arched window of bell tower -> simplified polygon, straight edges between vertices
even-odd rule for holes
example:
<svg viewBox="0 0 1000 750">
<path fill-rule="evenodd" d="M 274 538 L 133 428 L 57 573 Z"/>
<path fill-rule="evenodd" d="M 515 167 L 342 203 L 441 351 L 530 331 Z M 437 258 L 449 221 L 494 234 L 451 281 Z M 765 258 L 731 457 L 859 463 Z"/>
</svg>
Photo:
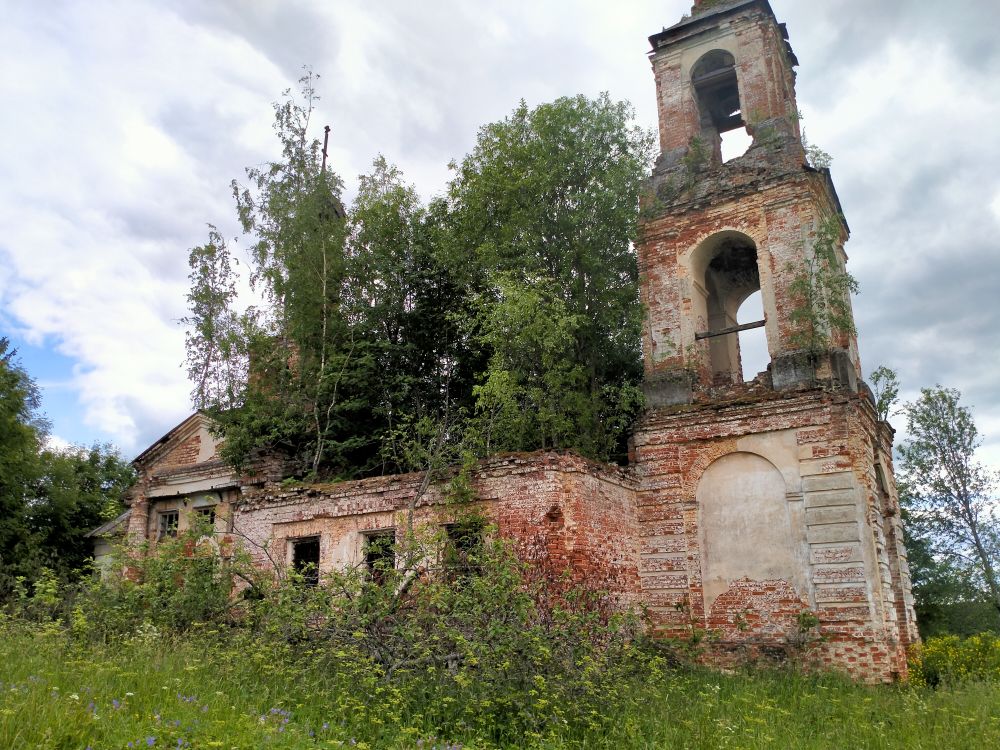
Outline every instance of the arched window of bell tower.
<svg viewBox="0 0 1000 750">
<path fill-rule="evenodd" d="M 726 161 L 744 154 L 751 142 L 743 116 L 734 56 L 726 50 L 713 50 L 703 55 L 691 69 L 691 80 L 699 110 L 701 136 L 713 147 L 717 161 Z"/>
<path fill-rule="evenodd" d="M 744 380 L 741 358 L 738 312 L 745 301 L 761 289 L 756 245 L 748 235 L 734 231 L 723 231 L 703 240 L 692 254 L 690 262 L 691 276 L 694 282 L 691 306 L 697 331 L 695 340 L 702 344 L 696 348 L 702 361 L 697 364 L 702 372 L 710 374 L 712 382 L 718 384 L 740 383 Z"/>
</svg>

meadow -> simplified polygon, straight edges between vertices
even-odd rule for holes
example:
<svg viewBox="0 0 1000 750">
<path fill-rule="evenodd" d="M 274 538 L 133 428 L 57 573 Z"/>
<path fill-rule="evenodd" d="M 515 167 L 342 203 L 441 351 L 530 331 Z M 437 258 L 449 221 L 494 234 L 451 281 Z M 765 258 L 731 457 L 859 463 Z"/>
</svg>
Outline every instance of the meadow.
<svg viewBox="0 0 1000 750">
<path fill-rule="evenodd" d="M 429 690 L 426 704 L 403 695 L 362 664 L 302 646 L 258 638 L 238 630 L 202 628 L 181 636 L 146 627 L 129 636 L 102 642 L 81 641 L 63 627 L 0 621 L 0 747 L 11 750 L 104 750 L 134 748 L 416 748 L 431 750 L 507 747 L 584 748 L 848 748 L 967 749 L 1000 747 L 1000 684 L 967 672 L 962 680 L 948 678 L 935 687 L 908 685 L 866 687 L 832 676 L 807 676 L 781 670 L 721 674 L 699 669 L 671 667 L 654 658 L 619 686 L 612 716 L 595 716 L 592 723 L 552 721 L 541 729 L 514 736 L 448 719 L 448 735 L 439 735 L 442 716 L 454 717 L 454 706 L 441 705 L 440 694 Z"/>
</svg>

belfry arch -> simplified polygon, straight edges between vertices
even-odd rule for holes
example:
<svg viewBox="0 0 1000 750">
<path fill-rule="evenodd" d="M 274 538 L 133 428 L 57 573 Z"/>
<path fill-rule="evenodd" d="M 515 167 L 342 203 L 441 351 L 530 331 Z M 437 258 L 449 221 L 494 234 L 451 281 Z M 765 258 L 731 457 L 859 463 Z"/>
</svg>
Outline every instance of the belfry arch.
<svg viewBox="0 0 1000 750">
<path fill-rule="evenodd" d="M 703 54 L 691 69 L 691 83 L 699 112 L 699 124 L 702 137 L 712 149 L 715 163 L 721 163 L 721 136 L 725 133 L 746 127 L 740 95 L 735 58 L 731 52 L 719 48 Z"/>
<path fill-rule="evenodd" d="M 758 263 L 758 251 L 756 243 L 747 235 L 737 231 L 727 230 L 712 235 L 699 243 L 690 256 L 689 265 L 693 288 L 691 298 L 692 315 L 696 326 L 695 341 L 701 342 L 699 370 L 709 374 L 712 384 L 739 383 L 743 381 L 738 330 L 737 314 L 742 303 L 761 288 L 761 276 Z M 755 326 L 764 325 L 762 320 L 749 324 Z"/>
</svg>

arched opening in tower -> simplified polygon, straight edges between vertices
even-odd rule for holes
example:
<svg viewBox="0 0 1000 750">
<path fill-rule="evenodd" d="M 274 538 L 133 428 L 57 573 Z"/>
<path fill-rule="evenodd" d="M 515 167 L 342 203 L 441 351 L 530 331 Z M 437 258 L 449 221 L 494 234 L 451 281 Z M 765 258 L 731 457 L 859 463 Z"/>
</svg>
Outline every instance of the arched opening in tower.
<svg viewBox="0 0 1000 750">
<path fill-rule="evenodd" d="M 724 231 L 708 238 L 699 245 L 691 256 L 691 273 L 694 280 L 692 306 L 697 328 L 696 339 L 701 344 L 699 370 L 708 374 L 712 384 L 721 385 L 744 382 L 744 370 L 741 358 L 741 349 L 739 311 L 746 301 L 760 289 L 760 278 L 757 261 L 757 249 L 751 238 L 737 231 Z M 763 314 L 758 319 L 746 322 L 762 325 Z M 754 367 L 760 361 L 754 356 Z"/>
<path fill-rule="evenodd" d="M 712 50 L 701 57 L 691 70 L 691 79 L 700 113 L 701 135 L 713 149 L 717 162 L 726 162 L 744 155 L 752 143 L 752 138 L 747 131 L 741 104 L 734 57 L 730 52 L 723 50 Z"/>
</svg>

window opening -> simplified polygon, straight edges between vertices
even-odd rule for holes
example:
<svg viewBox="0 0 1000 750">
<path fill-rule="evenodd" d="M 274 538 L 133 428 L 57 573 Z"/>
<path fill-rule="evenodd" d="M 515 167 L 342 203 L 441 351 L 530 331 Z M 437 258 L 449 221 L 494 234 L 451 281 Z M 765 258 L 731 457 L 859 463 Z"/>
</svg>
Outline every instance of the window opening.
<svg viewBox="0 0 1000 750">
<path fill-rule="evenodd" d="M 703 128 L 713 128 L 718 134 L 745 126 L 742 116 L 738 84 L 735 68 L 735 59 L 731 53 L 723 50 L 714 50 L 703 56 L 694 66 L 691 77 L 701 112 L 701 123 Z"/>
<path fill-rule="evenodd" d="M 179 516 L 179 510 L 160 512 L 158 519 L 158 532 L 157 539 L 160 540 L 166 537 L 176 537 L 178 532 Z"/>
<path fill-rule="evenodd" d="M 196 508 L 196 512 L 199 518 L 206 520 L 208 524 L 214 527 L 216 519 L 215 505 L 211 506 Z"/>
<path fill-rule="evenodd" d="M 737 321 L 737 314 L 741 304 L 754 292 L 760 289 L 756 247 L 741 236 L 735 235 L 721 237 L 710 247 L 711 259 L 705 268 L 704 285 L 706 293 L 705 310 L 708 326 L 707 331 L 696 333 L 696 339 L 707 339 L 713 384 L 722 385 L 742 382 L 743 376 L 740 355 L 740 339 L 737 334 L 744 328 L 762 326 L 762 320 L 752 321 L 742 327 Z"/>
<path fill-rule="evenodd" d="M 316 536 L 293 541 L 292 568 L 301 575 L 306 586 L 315 586 L 319 583 L 320 538 Z"/>
<path fill-rule="evenodd" d="M 480 519 L 469 519 L 446 525 L 445 529 L 447 538 L 444 560 L 445 567 L 459 574 L 471 574 L 479 571 L 477 559 L 482 549 L 484 534 L 484 522 Z"/>
<path fill-rule="evenodd" d="M 767 345 L 766 331 L 763 327 L 739 332 L 739 351 L 744 382 L 749 382 L 766 369 L 770 362 L 770 357 Z M 741 325 L 764 319 L 762 293 L 758 290 L 749 296 L 741 305 L 737 314 L 737 323 Z"/>
<path fill-rule="evenodd" d="M 364 536 L 364 544 L 363 548 L 364 562 L 371 579 L 378 583 L 382 583 L 390 571 L 394 570 L 396 562 L 395 555 L 395 533 L 393 529 L 367 533 Z"/>
</svg>

